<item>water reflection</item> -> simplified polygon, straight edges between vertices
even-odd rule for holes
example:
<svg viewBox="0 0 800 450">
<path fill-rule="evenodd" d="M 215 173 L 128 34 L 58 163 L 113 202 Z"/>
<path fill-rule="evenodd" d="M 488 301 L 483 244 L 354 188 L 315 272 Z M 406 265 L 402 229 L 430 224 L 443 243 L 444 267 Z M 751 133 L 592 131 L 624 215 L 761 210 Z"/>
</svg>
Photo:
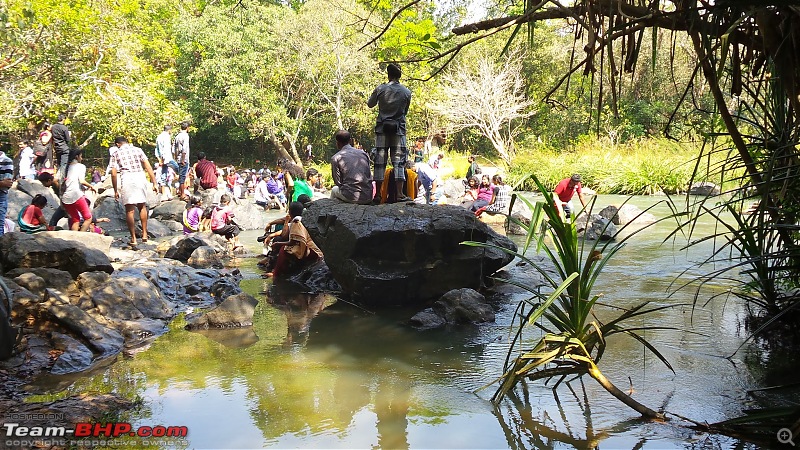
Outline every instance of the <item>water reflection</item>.
<svg viewBox="0 0 800 450">
<path fill-rule="evenodd" d="M 635 413 L 618 403 L 592 380 L 565 382 L 555 391 L 540 382 L 530 384 L 496 408 L 488 401 L 493 387 L 474 395 L 473 391 L 497 377 L 505 357 L 515 301 L 500 306 L 496 323 L 421 332 L 403 324 L 416 310 L 393 309 L 374 314 L 332 297 L 283 289 L 261 279 L 253 261 L 241 259 L 244 290 L 259 299 L 251 329 L 186 332 L 180 319 L 145 351 L 122 360 L 97 375 L 77 380 L 66 394 L 113 391 L 130 398 L 142 397 L 145 406 L 125 418 L 137 425 L 188 425 L 191 448 L 545 448 L 646 448 L 704 447 L 704 443 L 689 430 L 675 425 L 641 422 Z M 663 407 L 692 418 L 715 421 L 737 416 L 745 405 L 742 392 L 760 385 L 758 379 L 767 372 L 756 356 L 737 366 L 718 356 L 731 354 L 741 342 L 736 327 L 742 310 L 731 303 L 670 308 L 641 323 L 641 327 L 664 322 L 681 329 L 652 332 L 649 336 L 673 363 L 677 376 L 642 352 L 641 346 L 631 339 L 615 339 L 603 359 L 603 372 L 620 386 L 631 386 L 642 403 Z M 665 287 L 696 258 L 659 245 L 665 233 L 656 229 L 629 242 L 598 287 L 608 295 L 603 299 L 623 307 L 644 299 L 691 304 L 693 293 L 668 299 Z M 710 447 L 728 446 L 732 441 L 717 440 Z M 245 231 L 240 238 L 255 243 L 256 231 L 249 238 Z M 732 360 L 741 362 L 742 353 Z"/>
<path fill-rule="evenodd" d="M 227 347 L 234 348 L 246 348 L 255 344 L 259 338 L 251 326 L 244 328 L 218 329 L 198 329 L 193 331 Z"/>
<path fill-rule="evenodd" d="M 285 313 L 287 321 L 287 335 L 283 345 L 290 346 L 295 344 L 304 345 L 307 341 L 311 322 L 322 310 L 336 302 L 335 297 L 327 294 L 314 294 L 281 289 L 279 286 L 273 285 L 267 292 L 267 300 L 271 306 Z"/>
</svg>

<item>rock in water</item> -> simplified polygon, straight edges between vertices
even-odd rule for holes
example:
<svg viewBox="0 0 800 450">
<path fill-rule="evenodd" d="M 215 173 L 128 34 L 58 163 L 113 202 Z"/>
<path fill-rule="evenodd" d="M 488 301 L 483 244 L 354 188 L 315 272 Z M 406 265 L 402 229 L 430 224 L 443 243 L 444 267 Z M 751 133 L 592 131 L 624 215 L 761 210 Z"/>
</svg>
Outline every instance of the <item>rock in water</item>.
<svg viewBox="0 0 800 450">
<path fill-rule="evenodd" d="M 216 307 L 195 317 L 187 318 L 186 329 L 229 328 L 233 328 L 251 326 L 255 307 L 259 301 L 245 292 L 228 297 Z"/>
<path fill-rule="evenodd" d="M 435 206 L 407 203 L 373 206 L 355 205 L 328 199 L 314 201 L 303 214 L 303 222 L 314 241 L 323 251 L 327 265 L 345 293 L 352 295 L 360 303 L 375 305 L 393 305 L 412 304 L 439 297 L 450 290 L 467 287 L 477 289 L 481 287 L 483 278 L 492 274 L 513 260 L 513 256 L 496 248 L 475 247 L 460 244 L 465 241 L 476 241 L 517 251 L 516 245 L 506 237 L 498 234 L 485 224 L 476 219 L 472 213 L 458 206 L 446 205 Z"/>
</svg>

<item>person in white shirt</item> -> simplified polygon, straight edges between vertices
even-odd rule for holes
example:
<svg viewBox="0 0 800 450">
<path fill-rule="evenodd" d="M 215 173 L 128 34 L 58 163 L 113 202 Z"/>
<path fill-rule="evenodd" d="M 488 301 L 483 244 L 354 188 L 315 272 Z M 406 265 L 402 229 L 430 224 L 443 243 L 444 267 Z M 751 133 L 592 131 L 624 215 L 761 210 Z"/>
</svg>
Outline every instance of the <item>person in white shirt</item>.
<svg viewBox="0 0 800 450">
<path fill-rule="evenodd" d="M 267 185 L 267 182 L 265 178 L 261 178 L 255 187 L 254 194 L 254 201 L 257 205 L 262 207 L 266 210 L 269 209 L 270 203 L 270 196 Z"/>
<path fill-rule="evenodd" d="M 20 153 L 19 154 L 19 162 L 18 175 L 20 179 L 33 180 L 36 178 L 36 171 L 34 163 L 36 157 L 33 150 L 30 146 L 27 141 L 24 140 L 19 142 Z"/>
<path fill-rule="evenodd" d="M 169 125 L 165 125 L 163 130 L 156 139 L 155 155 L 161 168 L 158 183 L 161 188 L 162 196 L 167 199 L 172 199 L 172 194 L 169 179 L 169 169 L 171 168 L 175 173 L 179 173 L 180 169 L 178 163 L 174 160 L 173 153 L 173 145 L 170 130 L 173 128 Z"/>
<path fill-rule="evenodd" d="M 82 162 L 82 157 L 83 151 L 79 149 L 71 151 L 65 181 L 65 189 L 61 199 L 63 205 L 69 216 L 69 226 L 72 231 L 88 231 L 92 224 L 92 212 L 89 206 L 89 201 L 83 193 L 82 186 L 94 192 L 94 187 L 86 181 L 86 167 Z"/>
</svg>

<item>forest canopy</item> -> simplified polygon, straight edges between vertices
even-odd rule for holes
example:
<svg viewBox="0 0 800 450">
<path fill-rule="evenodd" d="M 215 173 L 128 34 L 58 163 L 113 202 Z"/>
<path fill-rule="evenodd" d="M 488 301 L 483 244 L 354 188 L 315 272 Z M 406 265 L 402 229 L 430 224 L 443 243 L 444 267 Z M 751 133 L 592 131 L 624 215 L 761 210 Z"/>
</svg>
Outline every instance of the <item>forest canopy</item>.
<svg viewBox="0 0 800 450">
<path fill-rule="evenodd" d="M 375 85 L 385 80 L 385 63 L 401 62 L 404 82 L 414 91 L 408 131 L 412 138 L 441 138 L 451 151 L 479 154 L 509 164 L 519 149 L 557 151 L 593 136 L 620 143 L 653 137 L 693 138 L 711 122 L 712 99 L 705 85 L 698 82 L 685 92 L 696 66 L 689 39 L 654 29 L 644 29 L 637 42 L 639 52 L 653 56 L 610 78 L 602 72 L 569 71 L 584 44 L 573 39 L 576 24 L 542 20 L 531 31 L 531 45 L 517 38 L 502 55 L 513 27 L 460 48 L 473 37 L 457 27 L 467 18 L 468 2 L 413 1 L 403 5 L 382 1 L 314 0 L 303 2 L 236 1 L 184 3 L 173 0 L 76 1 L 68 2 L 11 0 L 0 7 L 3 22 L 0 61 L 0 130 L 7 144 L 35 135 L 37 127 L 64 112 L 79 143 L 86 142 L 88 156 L 102 158 L 110 141 L 121 133 L 148 151 L 164 124 L 192 123 L 193 143 L 212 157 L 238 165 L 289 157 L 300 162 L 300 149 L 311 143 L 323 153 L 333 151 L 331 137 L 337 128 L 348 128 L 365 147 L 371 145 L 374 114 L 365 103 Z M 472 111 L 479 102 L 467 94 L 479 92 L 488 101 L 507 103 L 514 114 L 491 116 L 453 114 Z M 513 101 L 501 96 L 513 91 Z M 487 78 L 480 70 L 498 75 Z M 478 83 L 465 88 L 464 80 Z"/>
</svg>

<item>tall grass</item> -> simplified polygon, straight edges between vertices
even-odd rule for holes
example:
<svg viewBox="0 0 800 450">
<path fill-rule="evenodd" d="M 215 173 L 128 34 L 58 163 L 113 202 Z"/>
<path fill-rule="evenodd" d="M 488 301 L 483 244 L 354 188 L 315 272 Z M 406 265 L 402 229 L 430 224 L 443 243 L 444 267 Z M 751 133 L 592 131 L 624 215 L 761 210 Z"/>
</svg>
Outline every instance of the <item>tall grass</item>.
<svg viewBox="0 0 800 450">
<path fill-rule="evenodd" d="M 509 174 L 510 180 L 521 179 L 532 172 L 547 187 L 552 188 L 562 179 L 574 173 L 581 173 L 584 180 L 583 184 L 602 194 L 646 195 L 661 192 L 669 194 L 682 193 L 688 190 L 700 148 L 662 139 L 651 139 L 615 145 L 604 139 L 585 139 L 578 142 L 571 148 L 560 151 L 541 145 L 534 145 L 519 151 Z M 531 180 L 522 187 L 527 190 L 536 189 Z"/>
</svg>

